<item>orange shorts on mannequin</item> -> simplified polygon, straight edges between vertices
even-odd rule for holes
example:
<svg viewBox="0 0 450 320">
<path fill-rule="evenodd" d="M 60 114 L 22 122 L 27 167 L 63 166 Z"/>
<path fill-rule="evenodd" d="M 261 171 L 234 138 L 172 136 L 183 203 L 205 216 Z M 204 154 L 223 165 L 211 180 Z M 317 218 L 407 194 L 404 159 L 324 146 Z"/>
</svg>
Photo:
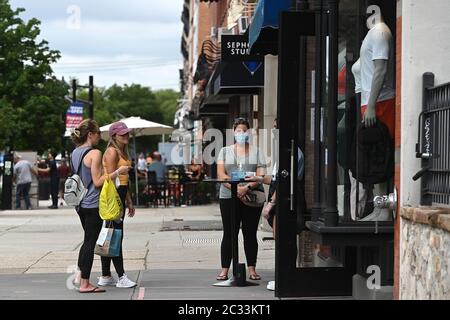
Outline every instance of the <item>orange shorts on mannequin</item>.
<svg viewBox="0 0 450 320">
<path fill-rule="evenodd" d="M 395 130 L 395 99 L 391 99 L 383 101 L 376 103 L 376 115 L 377 119 L 384 123 L 387 127 L 389 130 L 391 137 L 394 138 Z M 361 106 L 361 115 L 363 116 L 367 108 L 367 105 L 363 105 L 365 106 Z"/>
</svg>

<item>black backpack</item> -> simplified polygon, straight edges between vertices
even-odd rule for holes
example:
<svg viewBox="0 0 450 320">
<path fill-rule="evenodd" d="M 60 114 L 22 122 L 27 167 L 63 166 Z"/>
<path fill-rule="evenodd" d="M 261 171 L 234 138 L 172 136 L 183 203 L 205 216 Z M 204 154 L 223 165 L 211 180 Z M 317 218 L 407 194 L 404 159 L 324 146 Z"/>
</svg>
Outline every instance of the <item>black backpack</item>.
<svg viewBox="0 0 450 320">
<path fill-rule="evenodd" d="M 393 140 L 390 135 L 389 130 L 385 124 L 378 120 L 374 126 L 367 128 L 362 122 L 357 129 L 355 137 L 352 144 L 352 156 L 350 167 L 353 177 L 366 186 L 373 186 L 374 184 L 386 182 L 394 175 L 394 145 Z"/>
</svg>

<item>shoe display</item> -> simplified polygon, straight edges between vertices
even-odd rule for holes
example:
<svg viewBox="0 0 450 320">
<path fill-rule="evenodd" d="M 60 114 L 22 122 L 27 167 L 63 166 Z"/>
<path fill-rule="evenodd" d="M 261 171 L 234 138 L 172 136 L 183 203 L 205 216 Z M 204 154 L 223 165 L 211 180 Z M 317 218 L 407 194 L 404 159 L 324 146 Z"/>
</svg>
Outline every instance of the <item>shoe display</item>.
<svg viewBox="0 0 450 320">
<path fill-rule="evenodd" d="M 115 286 L 117 284 L 117 280 L 113 277 L 104 277 L 102 276 L 98 278 L 98 282 L 97 285 L 102 286 Z"/>
<path fill-rule="evenodd" d="M 116 285 L 117 288 L 131 288 L 136 286 L 137 284 L 129 279 L 125 273 L 122 277 L 120 277 Z"/>
</svg>

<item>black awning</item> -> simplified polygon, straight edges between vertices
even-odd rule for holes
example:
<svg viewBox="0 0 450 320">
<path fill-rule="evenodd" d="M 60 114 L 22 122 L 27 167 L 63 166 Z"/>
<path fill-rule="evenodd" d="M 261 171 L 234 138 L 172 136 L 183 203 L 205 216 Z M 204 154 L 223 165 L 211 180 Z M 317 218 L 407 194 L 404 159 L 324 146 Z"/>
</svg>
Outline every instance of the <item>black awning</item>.
<svg viewBox="0 0 450 320">
<path fill-rule="evenodd" d="M 259 94 L 264 86 L 264 62 L 223 62 L 222 60 L 219 64 L 209 82 L 206 94 L 215 95 L 232 94 L 230 95 L 249 94 Z"/>
</svg>

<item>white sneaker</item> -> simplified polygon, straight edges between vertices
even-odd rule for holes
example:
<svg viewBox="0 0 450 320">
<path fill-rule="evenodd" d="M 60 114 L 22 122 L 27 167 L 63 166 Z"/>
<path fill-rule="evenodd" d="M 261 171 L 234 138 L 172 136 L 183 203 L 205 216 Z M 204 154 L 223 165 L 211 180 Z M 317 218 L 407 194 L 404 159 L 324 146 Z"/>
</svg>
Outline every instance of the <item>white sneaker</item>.
<svg viewBox="0 0 450 320">
<path fill-rule="evenodd" d="M 117 288 L 131 288 L 136 286 L 137 284 L 129 279 L 125 273 L 123 276 L 119 278 L 119 280 L 116 285 Z"/>
<path fill-rule="evenodd" d="M 274 291 L 275 289 L 275 281 L 269 281 L 266 288 L 268 289 L 266 290 Z"/>
<path fill-rule="evenodd" d="M 113 277 L 106 277 L 102 276 L 98 278 L 98 282 L 97 285 L 102 286 L 115 286 L 117 284 L 117 280 Z"/>
</svg>

